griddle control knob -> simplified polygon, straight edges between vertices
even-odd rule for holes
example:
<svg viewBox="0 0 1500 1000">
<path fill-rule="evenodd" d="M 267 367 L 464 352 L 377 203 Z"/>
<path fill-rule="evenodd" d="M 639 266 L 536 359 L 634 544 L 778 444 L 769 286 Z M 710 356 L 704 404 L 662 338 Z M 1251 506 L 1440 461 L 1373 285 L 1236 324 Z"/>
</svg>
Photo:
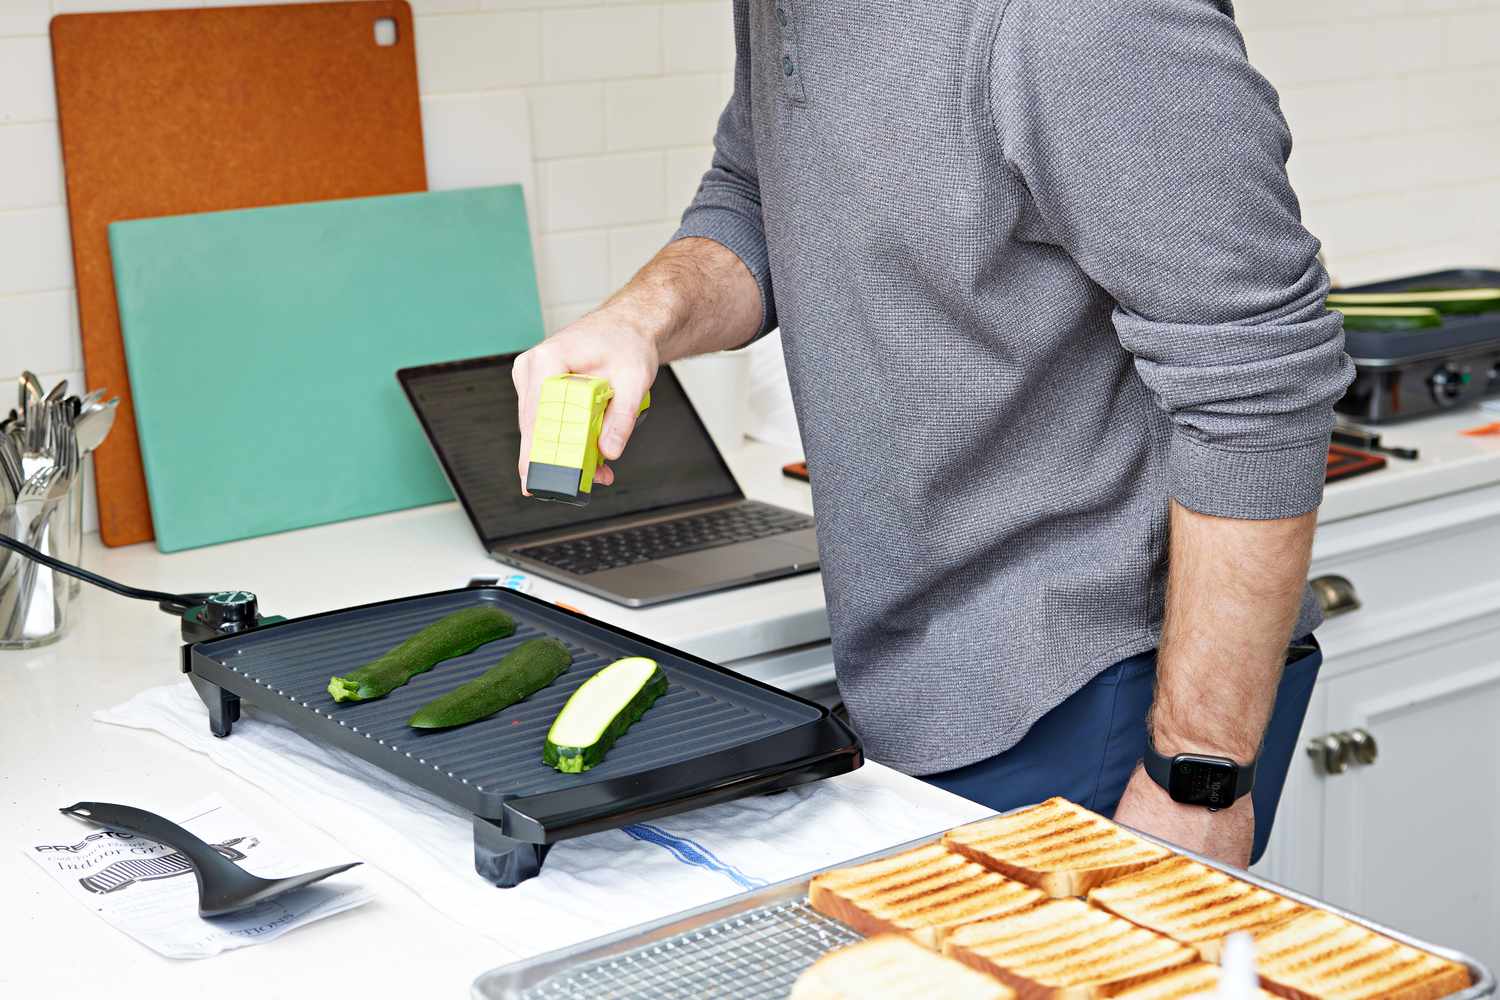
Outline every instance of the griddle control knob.
<svg viewBox="0 0 1500 1000">
<path fill-rule="evenodd" d="M 1470 374 L 1467 369 L 1462 369 L 1451 363 L 1444 363 L 1429 377 L 1429 383 L 1435 403 L 1441 407 L 1451 406 L 1458 402 L 1470 380 Z"/>
<path fill-rule="evenodd" d="M 258 615 L 258 604 L 256 595 L 247 591 L 240 590 L 215 593 L 206 600 L 202 616 L 203 623 L 219 632 L 234 633 L 256 625 Z"/>
</svg>

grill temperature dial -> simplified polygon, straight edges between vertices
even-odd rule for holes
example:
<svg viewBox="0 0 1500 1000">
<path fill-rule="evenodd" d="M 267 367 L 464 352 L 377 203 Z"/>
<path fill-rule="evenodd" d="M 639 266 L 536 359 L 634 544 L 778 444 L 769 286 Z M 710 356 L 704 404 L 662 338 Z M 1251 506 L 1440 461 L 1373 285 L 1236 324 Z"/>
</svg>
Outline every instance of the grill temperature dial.
<svg viewBox="0 0 1500 1000">
<path fill-rule="evenodd" d="M 1449 407 L 1455 405 L 1463 395 L 1471 377 L 1467 367 L 1462 369 L 1451 363 L 1443 363 L 1428 379 L 1434 401 L 1440 407 Z"/>
</svg>

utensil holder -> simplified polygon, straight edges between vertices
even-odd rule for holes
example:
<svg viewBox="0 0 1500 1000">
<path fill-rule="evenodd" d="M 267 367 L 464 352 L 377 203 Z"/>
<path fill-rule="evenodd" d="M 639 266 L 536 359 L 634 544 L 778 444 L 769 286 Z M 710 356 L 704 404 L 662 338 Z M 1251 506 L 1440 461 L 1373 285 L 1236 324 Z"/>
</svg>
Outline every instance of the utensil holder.
<svg viewBox="0 0 1500 1000">
<path fill-rule="evenodd" d="M 0 547 L 0 649 L 29 649 L 59 641 L 77 618 L 77 581 L 10 550 Z M 81 551 L 81 483 L 77 476 L 65 494 L 51 499 L 23 499 L 0 510 L 0 532 L 64 561 L 77 564 Z"/>
</svg>

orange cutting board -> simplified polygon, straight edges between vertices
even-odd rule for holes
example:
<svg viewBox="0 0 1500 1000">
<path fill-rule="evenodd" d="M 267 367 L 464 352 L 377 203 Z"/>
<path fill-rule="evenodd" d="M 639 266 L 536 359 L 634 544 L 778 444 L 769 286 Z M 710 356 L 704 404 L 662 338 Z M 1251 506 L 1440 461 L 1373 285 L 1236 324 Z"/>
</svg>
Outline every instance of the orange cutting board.
<svg viewBox="0 0 1500 1000">
<path fill-rule="evenodd" d="M 154 537 L 132 406 L 109 254 L 108 225 L 120 220 L 426 190 L 426 181 L 411 11 L 405 0 L 357 2 L 65 15 L 51 21 L 52 48 L 87 384 L 122 397 L 113 431 L 94 455 L 101 537 L 109 546 L 137 543 Z M 377 40 L 377 21 L 395 22 L 393 44 L 386 24 Z M 204 371 L 204 379 L 231 375 Z"/>
</svg>

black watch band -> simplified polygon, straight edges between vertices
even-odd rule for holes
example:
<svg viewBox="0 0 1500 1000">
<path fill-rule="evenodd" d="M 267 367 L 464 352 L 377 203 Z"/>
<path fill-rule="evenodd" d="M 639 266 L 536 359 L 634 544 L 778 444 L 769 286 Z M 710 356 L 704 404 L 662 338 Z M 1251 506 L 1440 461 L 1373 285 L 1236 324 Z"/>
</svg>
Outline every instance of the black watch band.
<svg viewBox="0 0 1500 1000">
<path fill-rule="evenodd" d="M 1184 804 L 1201 806 L 1214 810 L 1226 808 L 1253 789 L 1258 760 L 1243 766 L 1228 758 L 1197 754 L 1181 754 L 1168 758 L 1156 751 L 1148 731 L 1143 764 L 1147 775 L 1168 792 L 1173 800 Z"/>
</svg>

